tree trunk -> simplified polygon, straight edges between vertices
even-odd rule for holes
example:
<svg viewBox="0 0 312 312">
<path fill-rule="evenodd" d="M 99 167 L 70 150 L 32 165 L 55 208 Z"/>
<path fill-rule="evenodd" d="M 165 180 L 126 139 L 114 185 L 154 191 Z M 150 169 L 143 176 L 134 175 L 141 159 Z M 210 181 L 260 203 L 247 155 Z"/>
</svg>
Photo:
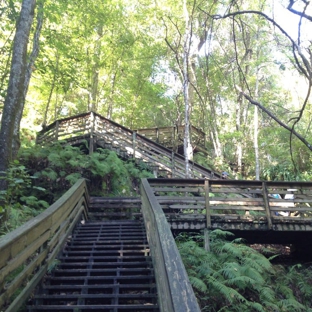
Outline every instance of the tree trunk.
<svg viewBox="0 0 312 312">
<path fill-rule="evenodd" d="M 33 21 L 35 5 L 35 0 L 23 0 L 19 19 L 17 24 L 15 36 L 14 40 L 12 60 L 8 87 L 6 97 L 4 102 L 4 106 L 1 124 L 0 137 L 0 171 L 6 171 L 13 156 L 12 151 L 13 139 L 15 123 L 17 118 L 20 107 L 24 102 L 25 92 L 24 94 L 25 75 L 27 67 L 27 47 L 31 26 Z M 4 181 L 0 179 L 0 188 L 4 189 L 6 185 Z"/>
<path fill-rule="evenodd" d="M 20 125 L 21 121 L 26 98 L 32 73 L 34 69 L 34 65 L 36 60 L 39 53 L 39 39 L 43 23 L 43 9 L 44 1 L 40 1 L 38 5 L 37 14 L 37 23 L 33 41 L 33 48 L 29 58 L 29 63 L 28 61 L 27 69 L 25 75 L 24 88 L 23 93 L 24 91 L 24 100 L 18 108 L 17 115 L 15 121 L 13 138 L 12 155 L 13 159 L 16 158 L 20 145 Z"/>
<path fill-rule="evenodd" d="M 183 90 L 185 110 L 185 117 L 184 146 L 185 168 L 185 177 L 188 178 L 190 177 L 189 161 L 192 156 L 192 149 L 190 137 L 190 110 L 189 87 L 189 68 L 188 70 L 189 62 L 189 55 L 191 31 L 189 23 L 189 18 L 187 8 L 186 0 L 184 0 L 184 5 L 185 23 L 186 27 L 185 32 L 185 36 L 183 48 Z"/>
<path fill-rule="evenodd" d="M 53 78 L 49 95 L 48 100 L 46 105 L 44 114 L 42 123 L 42 127 L 44 128 L 46 127 L 48 122 L 47 119 L 48 114 L 50 106 L 52 100 L 52 96 L 56 85 L 57 78 L 59 65 L 59 54 L 60 53 L 56 52 L 56 64 L 53 76 Z"/>
<path fill-rule="evenodd" d="M 103 34 L 103 27 L 101 24 L 98 28 L 97 33 L 98 37 L 95 43 L 94 56 L 94 62 L 92 70 L 91 85 L 90 95 L 91 97 L 91 111 L 97 112 L 98 96 L 99 75 L 99 67 L 101 52 L 101 41 Z"/>
</svg>

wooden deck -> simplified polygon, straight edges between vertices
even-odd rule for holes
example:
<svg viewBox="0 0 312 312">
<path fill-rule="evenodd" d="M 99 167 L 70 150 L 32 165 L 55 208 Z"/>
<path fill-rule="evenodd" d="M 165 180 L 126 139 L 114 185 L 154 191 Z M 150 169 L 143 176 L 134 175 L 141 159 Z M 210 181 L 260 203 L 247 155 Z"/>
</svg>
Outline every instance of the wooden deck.
<svg viewBox="0 0 312 312">
<path fill-rule="evenodd" d="M 149 179 L 145 181 L 149 186 L 156 201 L 164 212 L 167 220 L 170 224 L 173 231 L 195 231 L 207 228 L 227 230 L 236 233 L 242 237 L 246 236 L 255 241 L 267 242 L 274 241 L 279 243 L 296 241 L 298 236 L 305 238 L 312 235 L 312 182 L 269 182 L 253 181 L 219 180 L 153 179 Z M 281 198 L 275 198 L 273 194 L 278 194 Z M 286 238 L 285 233 L 288 233 Z"/>
<path fill-rule="evenodd" d="M 97 147 L 101 147 L 113 149 L 122 157 L 131 157 L 150 165 L 158 176 L 172 179 L 149 179 L 147 183 L 152 189 L 152 195 L 165 213 L 173 231 L 196 231 L 204 229 L 220 229 L 254 236 L 254 240 L 265 242 L 265 238 L 270 239 L 279 235 L 282 242 L 286 236 L 282 233 L 294 233 L 293 240 L 300 235 L 312 235 L 312 182 L 273 182 L 222 180 L 220 175 L 196 164 L 191 162 L 192 176 L 197 179 L 184 180 L 184 157 L 145 137 L 97 114 L 91 112 L 56 121 L 38 134 L 37 144 L 48 144 L 57 141 L 63 141 L 70 144 L 80 144 L 87 142 L 91 152 Z M 287 234 L 287 240 L 291 240 L 291 236 Z"/>
<path fill-rule="evenodd" d="M 148 128 L 144 128 L 133 130 L 137 133 L 149 139 L 166 147 L 167 148 L 171 149 L 175 152 L 183 151 L 184 139 L 185 125 L 176 125 L 178 126 L 166 127 Z M 195 153 L 198 152 L 203 152 L 207 153 L 206 146 L 206 136 L 204 132 L 194 126 L 190 126 L 190 133 L 192 145 Z"/>
<path fill-rule="evenodd" d="M 185 160 L 183 156 L 159 144 L 136 132 L 124 127 L 93 112 L 83 114 L 59 120 L 48 126 L 37 134 L 37 144 L 42 145 L 51 144 L 58 141 L 74 145 L 87 144 L 91 154 L 97 147 L 107 148 L 114 150 L 121 158 L 133 158 L 146 163 L 154 172 L 154 176 L 185 178 Z M 190 166 L 191 176 L 195 178 L 221 178 L 220 174 L 214 172 L 191 161 Z"/>
</svg>

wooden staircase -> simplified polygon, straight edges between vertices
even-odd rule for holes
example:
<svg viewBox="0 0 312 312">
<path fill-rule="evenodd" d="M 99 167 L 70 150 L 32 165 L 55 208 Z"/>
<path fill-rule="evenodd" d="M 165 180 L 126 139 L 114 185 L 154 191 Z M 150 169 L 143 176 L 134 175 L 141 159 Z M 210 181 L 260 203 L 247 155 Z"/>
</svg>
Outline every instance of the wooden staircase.
<svg viewBox="0 0 312 312">
<path fill-rule="evenodd" d="M 113 150 L 122 158 L 132 158 L 136 161 L 146 163 L 154 172 L 155 176 L 167 178 L 185 178 L 185 157 L 152 140 L 134 131 L 120 125 L 94 112 L 89 112 L 82 114 L 58 120 L 48 126 L 37 134 L 37 144 L 42 145 L 46 145 L 51 144 L 57 141 L 63 141 L 68 144 L 80 146 L 88 143 L 89 152 L 92 153 L 97 147 Z M 194 178 L 222 179 L 221 175 L 194 162 L 189 161 L 190 175 Z"/>
<path fill-rule="evenodd" d="M 99 311 L 103 312 L 132 311 L 159 311 L 157 300 L 157 292 L 153 267 L 143 221 L 139 216 L 137 199 L 125 199 L 123 204 L 116 205 L 117 199 L 91 198 L 90 208 L 89 208 L 91 220 L 78 224 L 56 261 L 56 268 L 44 278 L 43 282 L 38 288 L 36 293 L 27 306 L 29 312 L 36 311 L 55 311 L 59 312 L 66 311 Z M 118 210 L 127 212 L 130 206 L 135 207 L 137 220 L 128 219 L 130 214 L 126 212 L 122 218 Z M 107 220 L 99 221 L 101 214 Z M 115 218 L 118 213 L 120 218 Z"/>
</svg>

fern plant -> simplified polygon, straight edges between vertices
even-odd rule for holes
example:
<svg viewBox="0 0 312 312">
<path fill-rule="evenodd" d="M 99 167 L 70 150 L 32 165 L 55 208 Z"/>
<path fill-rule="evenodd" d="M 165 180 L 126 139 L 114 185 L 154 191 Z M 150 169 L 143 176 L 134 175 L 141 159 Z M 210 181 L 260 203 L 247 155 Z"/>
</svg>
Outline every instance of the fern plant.
<svg viewBox="0 0 312 312">
<path fill-rule="evenodd" d="M 48 203 L 44 200 L 37 199 L 41 195 L 45 193 L 45 188 L 33 186 L 32 181 L 36 178 L 28 174 L 27 169 L 16 160 L 9 166 L 9 169 L 0 176 L 1 179 L 5 179 L 7 183 L 7 189 L 0 192 L 0 202 L 3 204 L 0 207 L 0 224 L 1 224 L 0 233 L 3 234 L 14 229 L 22 224 L 27 220 L 35 216 L 48 206 Z"/>
<path fill-rule="evenodd" d="M 184 263 L 200 305 L 203 311 L 249 311 L 307 311 L 307 307 L 303 301 L 297 300 L 293 291 L 291 288 L 278 279 L 279 273 L 266 257 L 244 244 L 239 238 L 230 242 L 225 238 L 232 236 L 233 234 L 219 230 L 215 230 L 210 233 L 211 243 L 210 242 L 211 252 L 206 252 L 202 246 L 203 240 L 197 236 L 195 239 L 189 237 L 181 236 L 177 238 L 177 243 Z"/>
<path fill-rule="evenodd" d="M 22 149 L 20 153 L 21 160 L 26 167 L 30 168 L 33 175 L 37 177 L 36 186 L 43 186 L 47 189 L 48 193 L 46 197 L 50 203 L 54 202 L 66 190 L 80 178 L 83 177 L 87 179 L 91 195 L 112 196 L 128 196 L 137 195 L 140 178 L 145 177 L 153 177 L 152 173 L 150 172 L 141 164 L 141 168 L 132 161 L 124 161 L 119 158 L 115 152 L 100 148 L 90 155 L 85 153 L 83 148 L 74 147 L 69 145 L 64 145 L 57 143 L 52 146 L 46 147 L 36 147 L 32 150 L 26 149 Z"/>
</svg>

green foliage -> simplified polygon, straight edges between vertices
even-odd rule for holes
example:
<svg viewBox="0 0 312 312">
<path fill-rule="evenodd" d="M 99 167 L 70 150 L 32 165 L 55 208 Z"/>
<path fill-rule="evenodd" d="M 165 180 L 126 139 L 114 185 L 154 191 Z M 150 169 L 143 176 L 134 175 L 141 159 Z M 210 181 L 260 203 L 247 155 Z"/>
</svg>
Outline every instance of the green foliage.
<svg viewBox="0 0 312 312">
<path fill-rule="evenodd" d="M 311 281 L 312 275 L 310 271 L 303 279 L 297 267 L 289 270 L 273 266 L 268 259 L 253 249 L 245 245 L 238 239 L 231 241 L 226 240 L 232 233 L 215 230 L 210 233 L 210 244 L 211 252 L 207 252 L 203 247 L 203 240 L 201 236 L 190 237 L 186 236 L 178 236 L 177 241 L 178 247 L 202 311 L 243 311 L 247 312 L 254 311 L 308 311 L 311 307 Z"/>
<path fill-rule="evenodd" d="M 46 197 L 51 204 L 58 198 L 81 177 L 86 178 L 89 185 L 89 189 L 92 195 L 113 196 L 131 196 L 137 194 L 138 190 L 139 180 L 143 177 L 153 177 L 152 173 L 141 165 L 137 165 L 131 161 L 125 162 L 120 159 L 115 152 L 99 148 L 95 152 L 90 155 L 84 153 L 83 149 L 59 143 L 49 147 L 36 147 L 32 149 L 24 149 L 20 151 L 20 156 L 21 160 L 37 178 L 34 182 L 37 187 L 43 186 L 47 191 Z"/>
<path fill-rule="evenodd" d="M 32 182 L 36 177 L 29 175 L 29 174 L 24 165 L 20 164 L 17 160 L 10 165 L 8 170 L 1 175 L 0 179 L 5 179 L 7 184 L 7 190 L 0 190 L 0 212 L 2 213 L 0 221 L 1 225 L 0 233 L 4 233 L 14 229 L 22 224 L 27 220 L 37 215 L 45 208 L 50 205 L 45 200 L 37 199 L 45 193 L 45 189 L 41 187 L 35 187 Z"/>
<path fill-rule="evenodd" d="M 311 181 L 312 177 L 312 172 L 308 171 L 295 172 L 295 171 L 292 164 L 282 163 L 281 164 L 277 164 L 269 166 L 268 166 L 262 170 L 262 179 L 270 181 Z"/>
</svg>

